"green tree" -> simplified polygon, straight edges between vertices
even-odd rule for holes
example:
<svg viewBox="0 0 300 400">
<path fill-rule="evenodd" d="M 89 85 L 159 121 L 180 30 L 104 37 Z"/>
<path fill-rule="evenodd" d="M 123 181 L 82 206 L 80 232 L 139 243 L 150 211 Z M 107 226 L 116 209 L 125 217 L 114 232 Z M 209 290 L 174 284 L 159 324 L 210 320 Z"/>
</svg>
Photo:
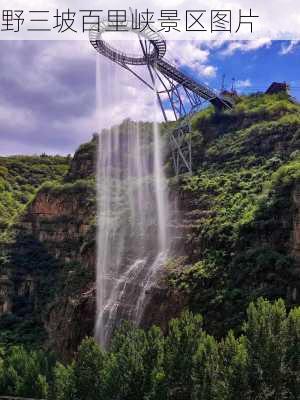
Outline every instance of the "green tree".
<svg viewBox="0 0 300 400">
<path fill-rule="evenodd" d="M 145 391 L 145 399 L 162 400 L 166 398 L 165 382 L 164 359 L 164 338 L 160 329 L 160 328 L 154 326 L 147 332 L 148 348 L 144 360 L 147 370 L 146 374 Z"/>
<path fill-rule="evenodd" d="M 256 303 L 251 303 L 248 308 L 247 313 L 248 318 L 244 326 L 245 335 L 247 339 L 247 347 L 249 358 L 249 381 L 251 389 L 251 398 L 264 399 L 281 400 L 287 398 L 287 391 L 285 379 L 286 370 L 285 359 L 287 347 L 287 336 L 285 335 L 286 309 L 283 300 L 278 300 L 272 304 L 263 298 L 259 298 Z"/>
<path fill-rule="evenodd" d="M 285 327 L 285 331 L 287 338 L 287 349 L 285 362 L 286 364 L 286 382 L 288 390 L 289 398 L 295 400 L 300 398 L 300 307 L 291 310 L 286 321 Z"/>
<path fill-rule="evenodd" d="M 58 362 L 55 366 L 53 372 L 53 379 L 49 397 L 50 400 L 75 400 L 75 390 L 74 367 L 74 363 L 65 367 L 65 366 Z"/>
<path fill-rule="evenodd" d="M 117 333 L 112 343 L 110 361 L 109 382 L 108 386 L 109 390 L 107 394 L 108 399 L 119 398 L 123 400 L 139 400 L 143 399 L 150 385 L 151 379 L 151 365 L 153 361 L 150 356 L 148 339 L 146 333 L 142 330 L 134 327 L 127 323 L 124 323 Z M 150 363 L 148 366 L 146 360 Z"/>
<path fill-rule="evenodd" d="M 224 400 L 226 396 L 224 383 L 222 379 L 220 355 L 219 354 L 218 344 L 215 339 L 211 336 L 203 333 L 198 343 L 198 347 L 195 355 L 193 358 L 193 371 L 192 375 L 193 381 L 193 386 L 190 390 L 192 393 L 192 398 L 196 400 Z"/>
<path fill-rule="evenodd" d="M 199 315 L 194 315 L 189 312 L 184 312 L 180 318 L 171 320 L 169 327 L 168 335 L 165 340 L 165 355 L 164 368 L 166 376 L 165 383 L 167 387 L 167 399 L 189 400 L 191 397 L 193 358 L 197 350 L 199 342 L 203 334 L 202 327 L 202 317 Z"/>
<path fill-rule="evenodd" d="M 44 399 L 47 397 L 48 393 L 49 385 L 48 385 L 46 377 L 44 375 L 38 374 L 36 379 L 33 383 L 33 395 L 37 398 Z"/>
<path fill-rule="evenodd" d="M 98 400 L 102 398 L 104 389 L 103 374 L 104 363 L 105 355 L 93 338 L 85 338 L 80 345 L 74 368 L 74 376 L 76 395 L 77 400 Z"/>
<path fill-rule="evenodd" d="M 247 345 L 245 337 L 235 338 L 234 334 L 231 330 L 225 339 L 220 344 L 220 353 L 222 374 L 223 376 L 226 395 L 223 399 L 230 400 L 239 400 L 242 392 L 244 400 L 250 399 L 248 379 L 248 360 Z"/>
<path fill-rule="evenodd" d="M 43 372 L 40 361 L 41 359 L 41 354 L 35 351 L 29 352 L 26 351 L 23 346 L 14 346 L 5 354 L 3 366 L 4 371 L 3 378 L 3 393 L 10 395 L 28 397 L 34 397 L 38 398 L 47 396 L 48 388 L 47 379 Z M 46 355 L 42 356 L 46 358 Z"/>
</svg>

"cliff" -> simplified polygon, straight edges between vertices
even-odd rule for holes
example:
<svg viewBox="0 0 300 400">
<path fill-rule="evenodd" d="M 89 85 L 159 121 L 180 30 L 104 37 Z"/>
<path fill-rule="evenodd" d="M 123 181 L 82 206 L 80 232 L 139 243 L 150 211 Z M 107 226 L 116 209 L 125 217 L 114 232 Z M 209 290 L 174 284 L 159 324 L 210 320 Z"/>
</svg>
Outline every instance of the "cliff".
<svg viewBox="0 0 300 400">
<path fill-rule="evenodd" d="M 192 122 L 195 134 L 193 151 L 195 173 L 191 177 L 183 176 L 177 181 L 171 181 L 172 190 L 178 194 L 182 217 L 184 250 L 181 257 L 171 260 L 169 284 L 188 299 L 188 306 L 204 315 L 207 329 L 217 335 L 222 335 L 226 329 L 239 328 L 248 304 L 259 296 L 275 299 L 282 296 L 288 305 L 299 304 L 299 259 L 297 255 L 299 206 L 298 193 L 300 170 L 299 150 L 300 146 L 300 107 L 284 95 L 254 95 L 238 99 L 234 111 L 216 114 L 210 109 L 196 115 Z"/>
<path fill-rule="evenodd" d="M 47 347 L 60 350 L 61 356 L 65 357 L 75 351 L 78 343 L 88 334 L 93 335 L 95 304 L 94 288 L 95 276 L 94 272 L 96 260 L 95 239 L 96 233 L 95 222 L 96 218 L 95 193 L 94 180 L 79 180 L 74 183 L 61 184 L 56 186 L 44 185 L 28 208 L 20 222 L 20 227 L 25 234 L 31 236 L 36 240 L 44 245 L 49 255 L 58 261 L 58 270 L 55 279 L 55 292 L 52 300 L 48 305 L 47 312 L 43 317 L 43 324 L 48 336 Z"/>
<path fill-rule="evenodd" d="M 94 321 L 94 295 L 91 303 L 88 293 L 94 289 L 95 235 L 96 204 L 94 170 L 90 170 L 91 166 L 89 156 L 96 155 L 96 142 L 90 142 L 89 148 L 95 147 L 82 162 L 86 152 L 86 146 L 82 146 L 71 160 L 66 160 L 68 166 L 60 176 L 45 175 L 39 183 L 39 190 L 29 198 L 25 207 L 21 208 L 14 224 L 2 232 L 1 261 L 1 272 L 3 273 L 0 284 L 0 293 L 2 301 L 0 312 L 1 342 L 14 343 L 18 342 L 38 345 L 42 343 L 48 348 L 56 350 L 64 349 L 63 357 L 75 351 L 76 344 L 88 333 L 92 334 Z M 80 158 L 80 170 L 79 179 L 73 178 L 74 167 L 77 157 Z M 79 315 L 85 315 L 85 322 L 78 321 Z M 30 161 L 26 172 L 30 174 Z"/>
<path fill-rule="evenodd" d="M 283 297 L 288 307 L 300 303 L 300 227 L 299 223 L 300 131 L 300 106 L 283 94 L 277 95 L 254 95 L 238 99 L 235 109 L 220 114 L 209 108 L 195 115 L 192 119 L 194 176 L 183 175 L 178 178 L 172 176 L 170 154 L 167 154 L 166 170 L 169 176 L 170 195 L 175 212 L 169 230 L 174 233 L 173 256 L 167 263 L 165 278 L 154 292 L 147 307 L 143 324 L 148 326 L 155 322 L 166 328 L 166 322 L 186 307 L 202 313 L 208 331 L 220 336 L 229 328 L 239 329 L 248 304 L 257 297 L 262 296 L 272 299 Z M 20 212 L 12 229 L 5 231 L 6 238 L 1 247 L 1 263 L 0 296 L 2 300 L 0 324 L 2 342 L 43 343 L 46 347 L 56 350 L 62 358 L 68 358 L 84 336 L 93 332 L 95 305 L 96 220 L 95 180 L 97 137 L 80 147 L 71 161 L 69 170 L 53 182 L 43 184 Z M 169 124 L 162 124 L 162 135 L 168 135 Z"/>
</svg>

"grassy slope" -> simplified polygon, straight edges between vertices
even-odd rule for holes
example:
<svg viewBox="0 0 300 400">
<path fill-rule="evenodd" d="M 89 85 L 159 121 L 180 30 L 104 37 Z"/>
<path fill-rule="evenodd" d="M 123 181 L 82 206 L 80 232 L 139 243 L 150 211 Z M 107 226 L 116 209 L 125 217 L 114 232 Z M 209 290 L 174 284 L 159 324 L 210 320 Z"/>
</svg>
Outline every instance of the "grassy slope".
<svg viewBox="0 0 300 400">
<path fill-rule="evenodd" d="M 11 156 L 9 157 L 0 157 L 0 224 L 5 225 L 13 221 L 13 220 L 28 201 L 32 199 L 38 188 L 43 182 L 51 180 L 59 180 L 65 175 L 69 167 L 70 160 L 66 157 L 54 156 Z"/>
</svg>

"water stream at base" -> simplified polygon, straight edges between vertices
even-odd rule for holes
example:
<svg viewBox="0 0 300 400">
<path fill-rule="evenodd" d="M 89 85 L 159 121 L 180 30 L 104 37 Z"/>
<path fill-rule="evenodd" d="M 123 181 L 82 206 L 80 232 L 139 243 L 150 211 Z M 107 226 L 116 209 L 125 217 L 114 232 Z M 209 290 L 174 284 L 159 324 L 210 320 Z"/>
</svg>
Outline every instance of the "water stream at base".
<svg viewBox="0 0 300 400">
<path fill-rule="evenodd" d="M 95 330 L 95 337 L 103 347 L 107 346 L 114 330 L 124 320 L 130 320 L 137 325 L 142 321 L 145 308 L 151 297 L 151 289 L 156 286 L 168 255 L 169 240 L 167 229 L 169 213 L 165 178 L 162 167 L 162 145 L 157 121 L 145 125 L 127 120 L 120 125 L 102 130 L 99 136 L 97 171 L 98 221 L 97 250 L 97 312 Z M 119 81 L 120 68 L 98 57 L 97 66 L 97 94 L 99 126 L 107 116 L 108 109 L 117 111 L 121 98 Z M 156 119 L 156 100 L 153 95 L 153 118 Z"/>
</svg>

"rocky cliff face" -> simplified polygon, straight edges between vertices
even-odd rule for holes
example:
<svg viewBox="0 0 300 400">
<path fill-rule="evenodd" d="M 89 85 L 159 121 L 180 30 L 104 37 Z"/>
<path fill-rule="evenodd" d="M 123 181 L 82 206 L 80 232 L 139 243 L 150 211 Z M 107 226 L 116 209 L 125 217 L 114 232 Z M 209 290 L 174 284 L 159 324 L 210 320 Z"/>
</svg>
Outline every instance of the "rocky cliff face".
<svg viewBox="0 0 300 400">
<path fill-rule="evenodd" d="M 73 352 L 84 336 L 93 334 L 95 307 L 94 282 L 94 272 L 96 260 L 95 239 L 95 206 L 94 199 L 95 195 L 93 187 L 88 185 L 78 188 L 71 186 L 62 187 L 57 190 L 42 189 L 28 208 L 21 222 L 22 227 L 26 234 L 32 235 L 35 239 L 44 244 L 47 250 L 60 264 L 59 269 L 66 270 L 66 274 L 58 270 L 57 277 L 57 284 L 60 289 L 56 291 L 55 297 L 49 305 L 48 313 L 44 318 L 44 325 L 48 334 L 48 346 L 55 349 L 65 358 Z M 75 283 L 73 277 L 79 274 L 84 276 L 79 281 L 80 287 L 74 287 Z M 64 282 L 59 281 L 64 278 Z"/>
<path fill-rule="evenodd" d="M 94 285 L 94 271 L 96 259 L 95 236 L 96 205 L 95 200 L 95 162 L 93 158 L 96 154 L 96 144 L 95 140 L 88 144 L 90 152 L 86 154 L 87 146 L 83 146 L 75 155 L 68 173 L 61 183 L 45 183 L 31 202 L 27 205 L 14 228 L 10 242 L 5 245 L 2 253 L 5 273 L 0 278 L 0 311 L 4 328 L 16 332 L 19 339 L 24 323 L 30 323 L 35 342 L 41 341 L 48 347 L 60 353 L 63 358 L 69 357 L 84 336 L 93 332 L 95 306 Z M 10 342 L 10 334 L 6 339 Z"/>
<path fill-rule="evenodd" d="M 84 336 L 93 334 L 95 311 L 95 290 L 94 286 L 95 278 L 96 250 L 96 235 L 95 168 L 96 144 L 95 140 L 85 146 L 82 146 L 75 155 L 65 181 L 61 185 L 44 186 L 27 209 L 21 221 L 20 225 L 25 232 L 43 244 L 47 250 L 59 263 L 58 271 L 56 275 L 57 286 L 53 299 L 48 305 L 48 309 L 43 319 L 43 323 L 48 335 L 47 346 L 56 351 L 64 358 L 71 356 Z"/>
</svg>

